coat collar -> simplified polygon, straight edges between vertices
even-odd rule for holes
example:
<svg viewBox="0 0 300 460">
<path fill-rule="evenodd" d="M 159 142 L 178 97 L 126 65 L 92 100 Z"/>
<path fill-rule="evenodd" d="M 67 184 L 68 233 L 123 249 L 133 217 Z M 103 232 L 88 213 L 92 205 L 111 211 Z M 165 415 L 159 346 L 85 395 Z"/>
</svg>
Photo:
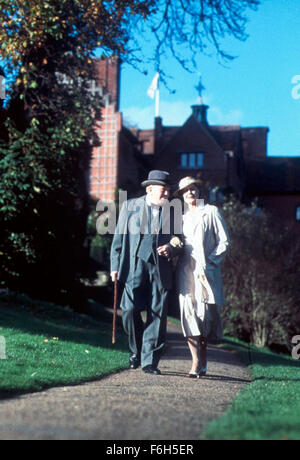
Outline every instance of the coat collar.
<svg viewBox="0 0 300 460">
<path fill-rule="evenodd" d="M 207 204 L 203 206 L 198 206 L 197 210 L 195 214 L 195 216 L 203 217 L 204 215 L 208 215 L 209 213 L 210 205 Z M 191 215 L 188 212 L 185 214 Z"/>
</svg>

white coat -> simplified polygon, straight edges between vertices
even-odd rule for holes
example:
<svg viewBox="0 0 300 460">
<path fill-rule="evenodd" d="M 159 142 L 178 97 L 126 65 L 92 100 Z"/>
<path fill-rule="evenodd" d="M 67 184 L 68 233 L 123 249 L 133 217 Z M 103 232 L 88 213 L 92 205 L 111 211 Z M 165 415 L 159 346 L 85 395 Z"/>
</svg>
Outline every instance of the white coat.
<svg viewBox="0 0 300 460">
<path fill-rule="evenodd" d="M 200 334 L 206 335 L 206 323 L 211 321 L 211 319 L 207 320 L 207 304 L 215 304 L 220 308 L 225 302 L 221 271 L 221 264 L 229 245 L 229 237 L 227 228 L 224 219 L 216 206 L 210 205 L 199 206 L 194 213 L 188 212 L 183 216 L 183 235 L 185 244 L 183 254 L 179 261 L 177 274 L 182 323 L 183 329 L 185 335 L 199 335 L 200 328 Z M 206 278 L 204 283 L 199 280 L 203 280 L 203 274 Z M 201 324 L 199 328 L 199 324 L 198 318 Z"/>
</svg>

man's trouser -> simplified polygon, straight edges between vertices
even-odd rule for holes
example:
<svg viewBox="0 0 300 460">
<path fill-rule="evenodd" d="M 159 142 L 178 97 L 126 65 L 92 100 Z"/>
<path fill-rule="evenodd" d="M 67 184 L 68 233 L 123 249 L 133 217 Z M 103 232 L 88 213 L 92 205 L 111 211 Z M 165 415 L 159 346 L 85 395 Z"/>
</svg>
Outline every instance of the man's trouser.
<svg viewBox="0 0 300 460">
<path fill-rule="evenodd" d="M 167 303 L 169 291 L 165 290 L 162 286 L 157 265 L 142 260 L 138 258 L 135 272 L 130 277 L 125 285 L 121 305 L 123 313 L 123 323 L 124 329 L 128 336 L 130 351 L 141 358 L 141 366 L 144 367 L 150 365 L 157 367 L 163 347 L 165 343 L 167 319 Z M 141 313 L 144 309 L 147 312 L 146 323 L 142 321 Z"/>
</svg>

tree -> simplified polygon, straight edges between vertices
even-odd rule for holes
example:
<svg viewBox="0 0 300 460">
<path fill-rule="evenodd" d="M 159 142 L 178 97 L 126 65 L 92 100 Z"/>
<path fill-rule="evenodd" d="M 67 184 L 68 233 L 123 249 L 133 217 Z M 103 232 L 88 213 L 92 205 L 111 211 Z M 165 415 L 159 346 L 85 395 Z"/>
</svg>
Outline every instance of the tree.
<svg viewBox="0 0 300 460">
<path fill-rule="evenodd" d="M 87 215 L 88 192 L 84 177 L 88 168 L 93 143 L 98 141 L 94 134 L 94 128 L 100 121 L 101 100 L 89 91 L 90 82 L 95 78 L 92 56 L 97 48 L 106 56 L 114 55 L 135 65 L 141 61 L 138 49 L 134 49 L 140 33 L 148 28 L 157 40 L 153 58 L 160 67 L 160 55 L 168 48 L 186 65 L 177 52 L 177 46 L 188 47 L 192 54 L 204 51 L 207 41 L 211 41 L 221 55 L 227 57 L 220 47 L 220 40 L 228 33 L 240 39 L 245 38 L 245 9 L 257 6 L 257 0 L 203 0 L 199 2 L 192 0 L 106 0 L 1 0 L 0 58 L 4 61 L 6 75 L 10 76 L 6 114 L 6 135 L 0 145 L 0 260 L 1 282 L 17 283 L 23 289 L 44 292 L 59 292 L 63 289 L 74 293 L 73 282 L 80 268 L 81 249 Z"/>
<path fill-rule="evenodd" d="M 145 30 L 150 29 L 156 40 L 156 44 L 152 58 L 158 70 L 164 74 L 164 65 L 162 60 L 163 56 L 172 56 L 187 70 L 195 70 L 202 55 L 216 52 L 221 61 L 231 61 L 234 57 L 223 49 L 223 42 L 226 36 L 232 36 L 236 39 L 243 41 L 247 39 L 246 27 L 247 23 L 246 10 L 251 9 L 256 10 L 260 3 L 260 0 L 159 0 L 154 2 L 156 7 L 150 20 L 141 26 L 141 37 Z"/>
</svg>

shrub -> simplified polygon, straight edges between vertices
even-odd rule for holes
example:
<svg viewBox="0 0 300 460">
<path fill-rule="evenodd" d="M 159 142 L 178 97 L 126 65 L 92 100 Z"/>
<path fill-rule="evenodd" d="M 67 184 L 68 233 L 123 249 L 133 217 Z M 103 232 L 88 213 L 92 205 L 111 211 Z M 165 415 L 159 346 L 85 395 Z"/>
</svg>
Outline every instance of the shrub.
<svg viewBox="0 0 300 460">
<path fill-rule="evenodd" d="M 223 213 L 228 226 L 231 239 L 231 247 L 223 266 L 223 277 L 227 300 L 227 304 L 224 309 L 224 325 L 228 334 L 250 341 L 260 347 L 276 344 L 287 347 L 291 337 L 295 332 L 297 311 L 299 313 L 299 267 L 296 262 L 299 255 L 299 240 L 293 238 L 292 229 L 283 226 L 271 215 L 259 209 L 254 201 L 249 208 L 232 197 L 223 204 Z"/>
</svg>

